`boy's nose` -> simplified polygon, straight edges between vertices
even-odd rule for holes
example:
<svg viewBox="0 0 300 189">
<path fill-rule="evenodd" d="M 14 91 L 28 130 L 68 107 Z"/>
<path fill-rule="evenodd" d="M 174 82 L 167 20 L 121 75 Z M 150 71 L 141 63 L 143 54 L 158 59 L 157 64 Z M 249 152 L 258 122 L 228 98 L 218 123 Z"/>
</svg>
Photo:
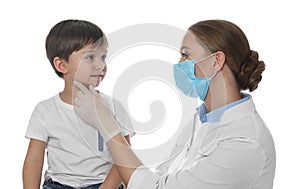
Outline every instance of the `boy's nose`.
<svg viewBox="0 0 300 189">
<path fill-rule="evenodd" d="M 95 69 L 104 69 L 106 64 L 106 63 L 100 60 L 96 61 L 95 62 L 95 66 L 94 64 Z"/>
</svg>

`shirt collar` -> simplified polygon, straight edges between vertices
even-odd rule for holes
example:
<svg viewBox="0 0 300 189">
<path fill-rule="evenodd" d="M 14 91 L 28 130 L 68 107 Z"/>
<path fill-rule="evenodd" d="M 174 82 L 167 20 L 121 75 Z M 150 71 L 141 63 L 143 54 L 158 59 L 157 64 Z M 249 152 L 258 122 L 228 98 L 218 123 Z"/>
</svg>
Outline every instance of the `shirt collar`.
<svg viewBox="0 0 300 189">
<path fill-rule="evenodd" d="M 243 93 L 242 94 L 242 98 L 239 100 L 233 102 L 224 106 L 218 108 L 212 111 L 207 113 L 207 111 L 206 107 L 204 103 L 199 106 L 196 110 L 197 110 L 197 113 L 201 122 L 202 123 L 211 122 L 209 123 L 219 122 L 221 117 L 225 111 L 225 110 L 229 109 L 233 107 L 250 99 L 251 96 L 249 94 Z"/>
</svg>

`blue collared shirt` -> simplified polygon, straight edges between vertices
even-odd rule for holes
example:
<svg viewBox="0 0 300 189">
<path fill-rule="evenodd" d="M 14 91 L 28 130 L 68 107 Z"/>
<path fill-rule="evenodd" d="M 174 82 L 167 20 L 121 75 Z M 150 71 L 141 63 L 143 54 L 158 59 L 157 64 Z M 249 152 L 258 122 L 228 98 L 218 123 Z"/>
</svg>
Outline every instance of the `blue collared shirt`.
<svg viewBox="0 0 300 189">
<path fill-rule="evenodd" d="M 216 109 L 208 113 L 206 107 L 204 103 L 199 106 L 196 110 L 201 122 L 202 123 L 211 122 L 209 123 L 219 122 L 221 117 L 225 111 L 225 110 L 229 109 L 233 107 L 250 99 L 250 95 L 248 94 L 242 93 L 242 98 L 239 100 L 233 102 L 222 107 Z"/>
</svg>

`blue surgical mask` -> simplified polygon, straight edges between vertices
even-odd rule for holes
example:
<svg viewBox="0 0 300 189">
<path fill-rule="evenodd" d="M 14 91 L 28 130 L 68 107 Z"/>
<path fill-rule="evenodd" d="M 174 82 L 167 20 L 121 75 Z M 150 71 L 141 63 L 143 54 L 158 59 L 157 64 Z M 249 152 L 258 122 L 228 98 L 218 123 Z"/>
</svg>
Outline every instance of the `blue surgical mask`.
<svg viewBox="0 0 300 189">
<path fill-rule="evenodd" d="M 203 102 L 206 97 L 208 90 L 210 82 L 210 80 L 218 73 L 217 71 L 214 75 L 209 78 L 205 77 L 199 77 L 201 78 L 196 77 L 194 73 L 195 67 L 195 61 L 193 60 L 186 60 L 186 61 L 176 64 L 173 66 L 174 76 L 177 88 L 179 88 L 185 95 L 196 98 L 199 97 Z M 198 63 L 214 55 L 214 54 L 209 55 L 209 56 L 198 61 L 196 62 Z"/>
</svg>

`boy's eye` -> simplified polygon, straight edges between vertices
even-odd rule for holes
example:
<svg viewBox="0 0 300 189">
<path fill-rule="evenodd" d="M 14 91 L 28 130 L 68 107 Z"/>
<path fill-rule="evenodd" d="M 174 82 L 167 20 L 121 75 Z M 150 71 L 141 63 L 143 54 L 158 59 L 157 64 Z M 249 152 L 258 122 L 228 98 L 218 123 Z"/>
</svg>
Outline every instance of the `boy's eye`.
<svg viewBox="0 0 300 189">
<path fill-rule="evenodd" d="M 88 55 L 87 54 L 86 59 L 91 60 L 95 59 L 94 58 L 94 55 Z"/>
<path fill-rule="evenodd" d="M 102 54 L 101 59 L 104 63 L 106 59 L 106 54 L 104 55 L 103 56 Z"/>
</svg>

